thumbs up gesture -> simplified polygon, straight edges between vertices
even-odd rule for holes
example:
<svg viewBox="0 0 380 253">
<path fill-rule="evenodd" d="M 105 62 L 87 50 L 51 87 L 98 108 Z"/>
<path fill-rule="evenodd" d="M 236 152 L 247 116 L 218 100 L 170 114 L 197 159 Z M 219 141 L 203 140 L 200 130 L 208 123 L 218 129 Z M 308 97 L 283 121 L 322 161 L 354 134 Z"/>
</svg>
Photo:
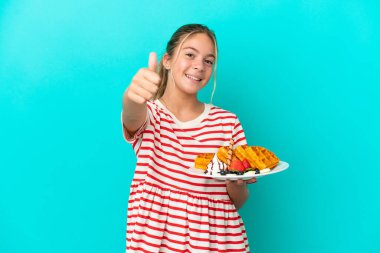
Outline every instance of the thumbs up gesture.
<svg viewBox="0 0 380 253">
<path fill-rule="evenodd" d="M 160 76 L 156 73 L 157 63 L 157 58 L 156 53 L 152 52 L 149 56 L 148 68 L 141 68 L 135 75 L 132 79 L 132 81 L 126 91 L 126 96 L 132 101 L 138 104 L 143 104 L 147 101 L 151 99 L 157 91 L 161 80 Z"/>
</svg>

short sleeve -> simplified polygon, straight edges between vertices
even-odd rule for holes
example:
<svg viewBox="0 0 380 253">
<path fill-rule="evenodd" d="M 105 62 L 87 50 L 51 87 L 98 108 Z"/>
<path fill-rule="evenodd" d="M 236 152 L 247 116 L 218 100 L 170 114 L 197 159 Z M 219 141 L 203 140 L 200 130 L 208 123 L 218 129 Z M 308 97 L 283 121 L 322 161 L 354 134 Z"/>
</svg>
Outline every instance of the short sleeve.
<svg viewBox="0 0 380 253">
<path fill-rule="evenodd" d="M 232 137 L 234 141 L 235 145 L 234 143 L 235 148 L 236 146 L 245 145 L 247 144 L 245 133 L 241 124 L 240 120 L 236 117 L 235 124 L 233 130 Z"/>
</svg>

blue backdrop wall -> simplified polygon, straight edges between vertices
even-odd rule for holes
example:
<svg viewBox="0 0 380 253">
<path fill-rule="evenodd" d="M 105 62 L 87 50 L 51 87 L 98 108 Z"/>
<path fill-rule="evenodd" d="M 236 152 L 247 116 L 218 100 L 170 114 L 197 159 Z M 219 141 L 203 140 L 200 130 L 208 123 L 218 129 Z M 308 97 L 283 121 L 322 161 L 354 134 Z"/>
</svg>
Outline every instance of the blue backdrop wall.
<svg viewBox="0 0 380 253">
<path fill-rule="evenodd" d="M 249 144 L 265 146 L 292 165 L 287 171 L 260 179 L 257 184 L 250 185 L 251 197 L 241 211 L 253 252 L 380 252 L 377 240 L 380 233 L 379 170 L 376 165 L 379 155 L 379 123 L 378 119 L 380 74 L 380 34 L 379 2 L 366 0 L 330 1 L 143 1 L 84 1 L 2 0 L 0 6 L 0 253 L 91 252 L 124 252 L 126 215 L 129 187 L 133 174 L 135 159 L 131 148 L 122 138 L 120 120 L 121 96 L 136 71 L 147 64 L 149 51 L 156 51 L 160 57 L 169 38 L 176 28 L 186 23 L 205 23 L 216 32 L 219 44 L 218 86 L 213 103 L 237 114 L 242 122 Z M 200 96 L 209 102 L 211 89 L 207 86 Z"/>
</svg>

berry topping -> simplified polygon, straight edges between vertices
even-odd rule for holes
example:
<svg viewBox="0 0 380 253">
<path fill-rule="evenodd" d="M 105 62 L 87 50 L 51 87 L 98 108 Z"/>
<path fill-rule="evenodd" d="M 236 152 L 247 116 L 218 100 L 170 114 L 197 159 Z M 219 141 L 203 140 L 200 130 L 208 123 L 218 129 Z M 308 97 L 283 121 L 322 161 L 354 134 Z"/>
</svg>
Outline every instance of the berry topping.
<svg viewBox="0 0 380 253">
<path fill-rule="evenodd" d="M 251 167 L 247 159 L 244 159 L 242 162 L 243 165 L 246 170 L 250 168 Z"/>
<path fill-rule="evenodd" d="M 239 159 L 235 158 L 236 159 L 232 159 L 230 167 L 231 172 L 232 171 L 239 172 L 244 172 L 245 170 L 245 166 L 244 168 L 243 161 L 242 163 Z"/>
</svg>

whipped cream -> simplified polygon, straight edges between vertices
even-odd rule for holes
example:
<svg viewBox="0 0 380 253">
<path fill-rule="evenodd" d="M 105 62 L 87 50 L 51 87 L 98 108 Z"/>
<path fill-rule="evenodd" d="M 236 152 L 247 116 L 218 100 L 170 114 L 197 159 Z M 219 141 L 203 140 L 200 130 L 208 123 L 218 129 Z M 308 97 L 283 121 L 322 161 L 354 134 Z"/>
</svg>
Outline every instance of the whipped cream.
<svg viewBox="0 0 380 253">
<path fill-rule="evenodd" d="M 209 164 L 208 163 L 207 167 L 205 171 L 205 174 L 210 175 L 216 176 L 220 176 L 221 175 L 220 172 L 223 171 L 227 170 L 228 168 L 227 164 L 221 162 L 218 158 L 216 153 L 213 158 Z"/>
</svg>

